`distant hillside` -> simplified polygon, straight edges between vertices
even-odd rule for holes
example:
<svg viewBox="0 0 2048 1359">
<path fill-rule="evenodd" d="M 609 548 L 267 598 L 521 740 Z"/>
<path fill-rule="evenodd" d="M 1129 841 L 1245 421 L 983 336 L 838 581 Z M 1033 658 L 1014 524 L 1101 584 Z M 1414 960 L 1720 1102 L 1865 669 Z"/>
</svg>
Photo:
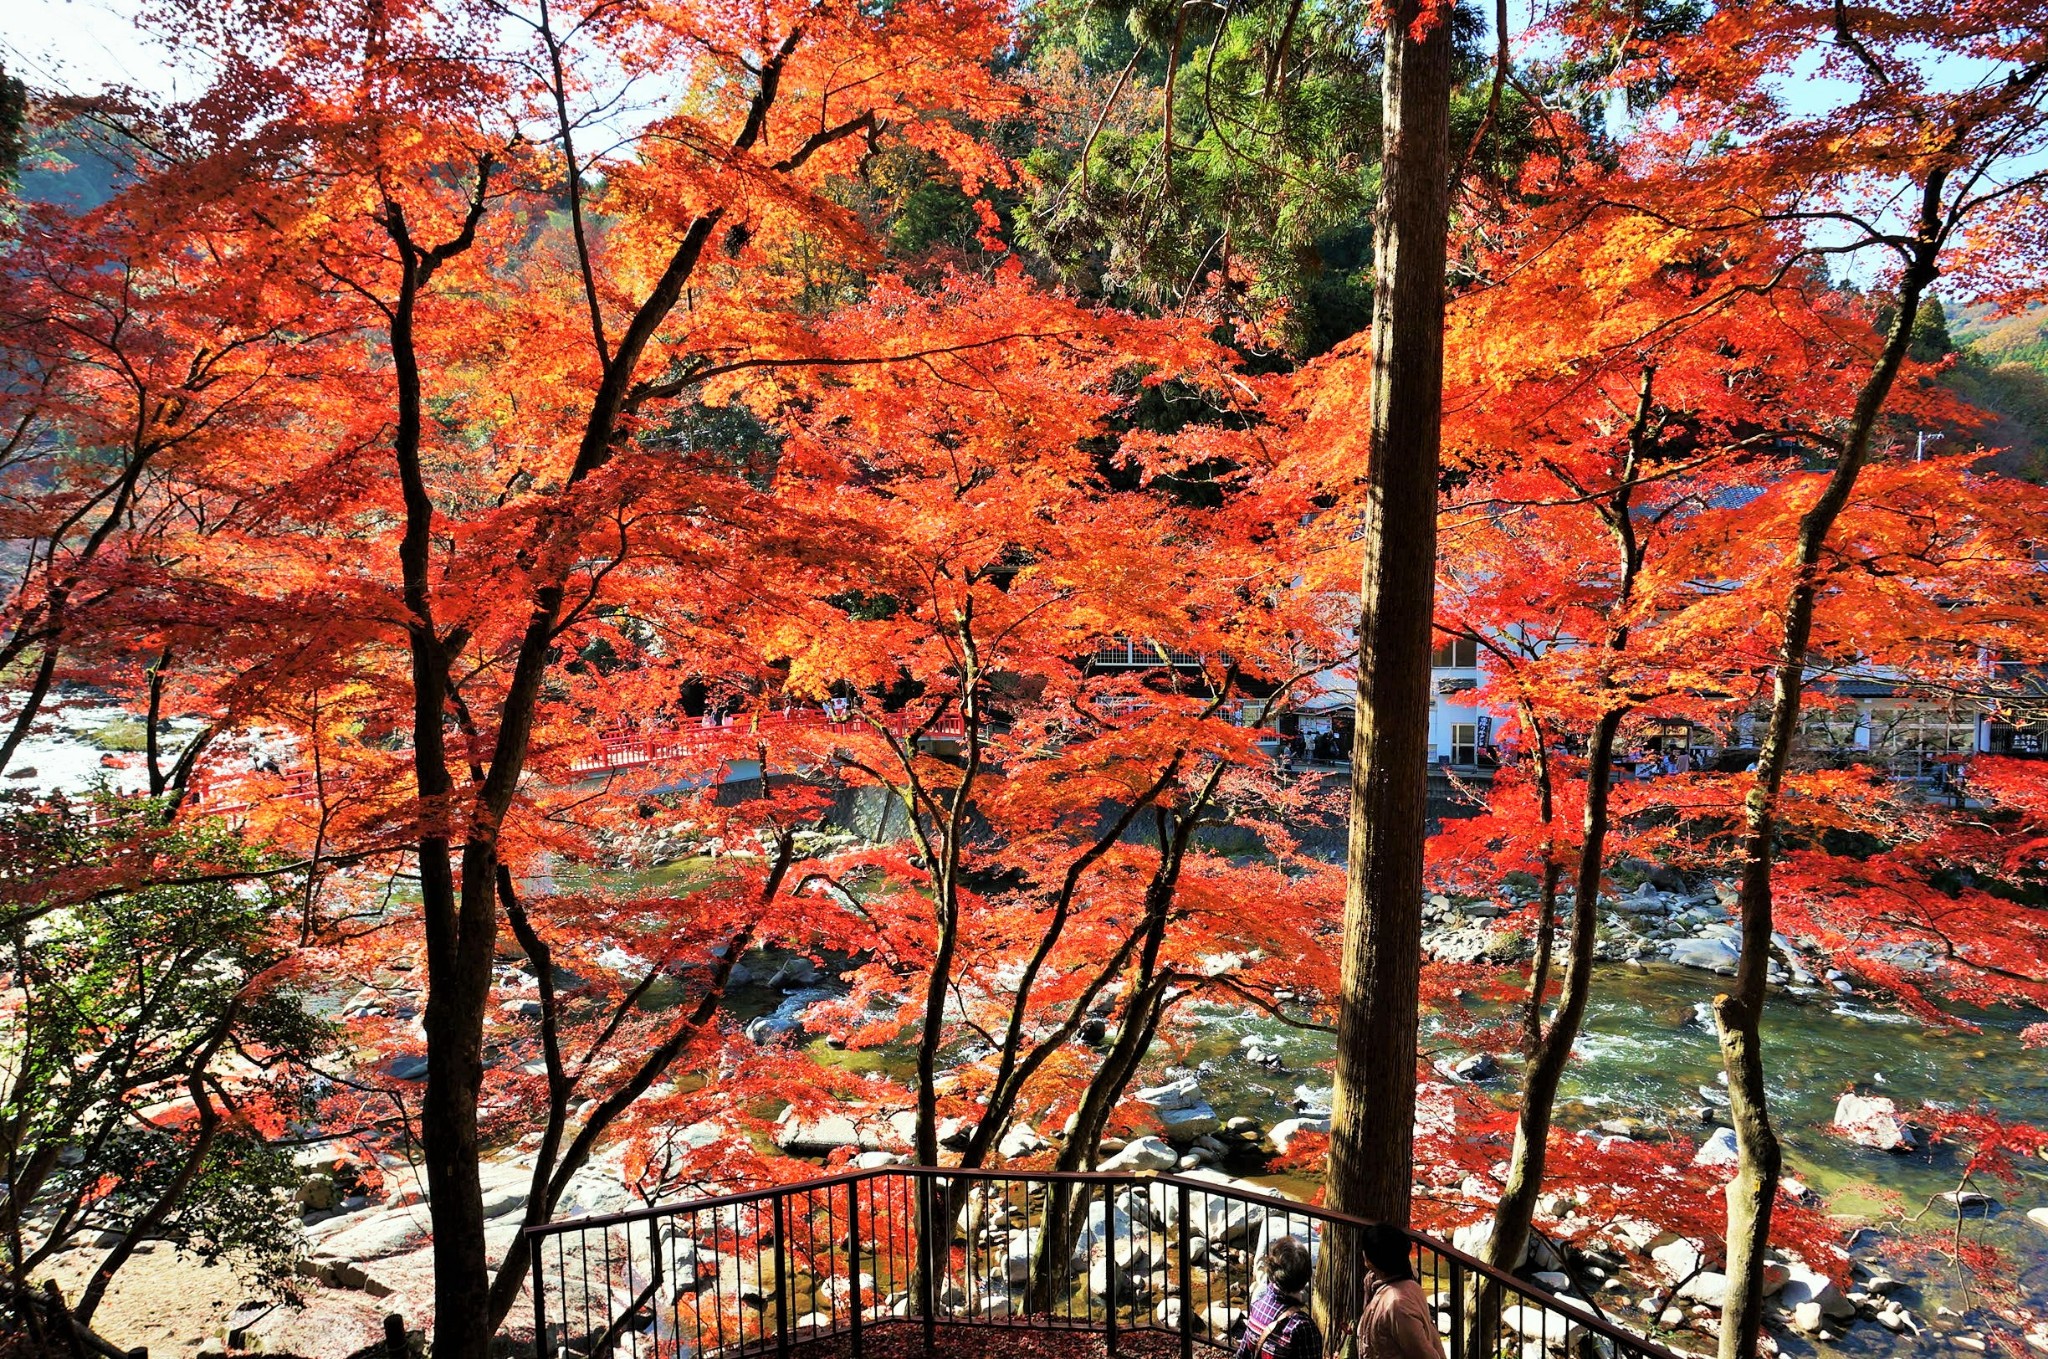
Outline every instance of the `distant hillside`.
<svg viewBox="0 0 2048 1359">
<path fill-rule="evenodd" d="M 1998 471 L 2035 480 L 2048 479 L 2048 307 L 2036 307 L 2016 316 L 1997 316 L 1986 307 L 1963 309 L 1948 321 L 1948 333 L 1960 353 L 1945 382 L 1968 402 L 1999 417 L 1995 425 L 1980 435 L 1988 446 L 2001 449 L 1987 463 Z"/>
<path fill-rule="evenodd" d="M 112 197 L 122 176 L 122 160 L 107 147 L 105 132 L 82 120 L 66 128 L 31 129 L 18 171 L 16 191 L 23 202 L 57 204 L 78 212 L 102 204 Z"/>
<path fill-rule="evenodd" d="M 1973 308 L 1964 311 L 1951 322 L 1951 332 L 1957 342 L 1968 346 L 1985 362 L 1994 365 L 2013 361 L 2048 371 L 2048 306 L 2033 308 L 2017 316 L 1998 317 L 1987 308 Z"/>
</svg>

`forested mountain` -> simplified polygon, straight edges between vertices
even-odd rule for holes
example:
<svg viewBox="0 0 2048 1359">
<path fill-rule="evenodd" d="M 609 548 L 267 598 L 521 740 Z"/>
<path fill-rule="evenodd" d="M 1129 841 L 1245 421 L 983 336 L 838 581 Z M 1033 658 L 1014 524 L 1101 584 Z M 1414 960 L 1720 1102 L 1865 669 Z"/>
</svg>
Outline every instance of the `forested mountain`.
<svg viewBox="0 0 2048 1359">
<path fill-rule="evenodd" d="M 2048 476 L 2048 308 L 2032 308 L 2018 315 L 2001 315 L 1986 307 L 1964 308 L 1950 328 L 1958 358 L 1949 380 L 1951 387 L 1972 404 L 1997 416 L 1995 425 L 1977 435 L 1985 444 L 2003 450 L 1992 459 L 1999 470 L 2036 479 Z"/>
</svg>

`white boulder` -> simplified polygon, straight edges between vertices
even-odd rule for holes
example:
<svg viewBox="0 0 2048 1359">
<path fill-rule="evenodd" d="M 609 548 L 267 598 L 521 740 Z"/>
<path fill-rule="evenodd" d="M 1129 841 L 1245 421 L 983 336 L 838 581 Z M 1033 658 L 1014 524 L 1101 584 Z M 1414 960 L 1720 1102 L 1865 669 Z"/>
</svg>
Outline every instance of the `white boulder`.
<svg viewBox="0 0 2048 1359">
<path fill-rule="evenodd" d="M 1006 1159 L 1011 1159 L 1029 1155 L 1045 1148 L 1048 1144 L 1027 1121 L 1013 1124 L 1004 1134 L 997 1145 L 998 1153 Z"/>
<path fill-rule="evenodd" d="M 1917 1144 L 1917 1139 L 1911 1127 L 1902 1120 L 1893 1101 L 1887 1097 L 1862 1095 L 1847 1091 L 1838 1100 L 1833 1119 L 1833 1127 L 1856 1144 L 1881 1150 L 1899 1152 L 1911 1151 Z"/>
<path fill-rule="evenodd" d="M 1802 1263 L 1788 1263 L 1786 1281 L 1779 1293 L 1780 1305 L 1796 1311 L 1804 1305 L 1813 1304 L 1826 1317 L 1839 1320 L 1854 1319 L 1858 1309 L 1826 1275 Z"/>
<path fill-rule="evenodd" d="M 1159 1109 L 1158 1116 L 1167 1138 L 1173 1141 L 1190 1141 L 1202 1135 L 1215 1132 L 1222 1124 L 1215 1110 L 1208 1103 L 1199 1101 L 1190 1105 Z"/>
<path fill-rule="evenodd" d="M 1302 1133 L 1327 1134 L 1331 1131 L 1331 1121 L 1325 1117 L 1296 1117 L 1283 1120 L 1275 1124 L 1268 1135 L 1275 1149 L 1282 1155 L 1288 1154 L 1293 1140 Z"/>
<path fill-rule="evenodd" d="M 1009 1283 L 1020 1284 L 1028 1282 L 1041 1233 L 1038 1228 L 1011 1231 L 1006 1238 L 1006 1249 L 1002 1270 L 1003 1276 Z"/>
<path fill-rule="evenodd" d="M 1739 1164 L 1740 1158 L 1736 1134 L 1732 1128 L 1723 1127 L 1718 1129 L 1700 1146 L 1693 1159 L 1693 1165 L 1708 1167 L 1734 1167 Z"/>
<path fill-rule="evenodd" d="M 1668 1280 L 1678 1282 L 1698 1271 L 1703 1258 L 1701 1249 L 1697 1243 L 1684 1238 L 1677 1238 L 1652 1249 L 1649 1255 Z"/>
<path fill-rule="evenodd" d="M 1537 1341 L 1549 1346 L 1569 1348 L 1583 1329 L 1578 1319 L 1562 1312 L 1526 1305 L 1507 1307 L 1502 1314 L 1502 1324 L 1530 1341 Z"/>
<path fill-rule="evenodd" d="M 1172 1169 L 1179 1158 L 1177 1152 L 1164 1140 L 1155 1136 L 1142 1136 L 1128 1143 L 1122 1149 L 1100 1163 L 1100 1170 L 1112 1172 L 1162 1171 Z"/>
<path fill-rule="evenodd" d="M 1135 1099 L 1139 1102 L 1151 1105 L 1156 1109 L 1163 1110 L 1189 1107 L 1203 1102 L 1198 1083 L 1193 1076 L 1186 1076 L 1156 1087 L 1142 1088 L 1136 1092 Z"/>
<path fill-rule="evenodd" d="M 1242 1309 L 1223 1302 L 1209 1304 L 1201 1318 L 1208 1334 L 1215 1337 L 1234 1337 L 1244 1324 L 1246 1316 Z"/>
<path fill-rule="evenodd" d="M 1721 1307 L 1725 1299 L 1728 1279 L 1726 1275 L 1717 1271 L 1705 1270 L 1697 1274 L 1680 1289 L 1679 1295 L 1682 1299 L 1714 1307 Z"/>
<path fill-rule="evenodd" d="M 818 1119 L 808 1121 L 798 1118 L 793 1106 L 779 1123 L 775 1136 L 776 1145 L 784 1151 L 800 1154 L 821 1154 L 843 1148 L 857 1148 L 861 1146 L 861 1134 L 853 1119 L 845 1114 L 830 1114 Z"/>
<path fill-rule="evenodd" d="M 1669 960 L 1675 965 L 1713 972 L 1723 975 L 1733 975 L 1739 960 L 1739 949 L 1727 939 L 1716 936 L 1679 940 L 1670 945 Z"/>
</svg>

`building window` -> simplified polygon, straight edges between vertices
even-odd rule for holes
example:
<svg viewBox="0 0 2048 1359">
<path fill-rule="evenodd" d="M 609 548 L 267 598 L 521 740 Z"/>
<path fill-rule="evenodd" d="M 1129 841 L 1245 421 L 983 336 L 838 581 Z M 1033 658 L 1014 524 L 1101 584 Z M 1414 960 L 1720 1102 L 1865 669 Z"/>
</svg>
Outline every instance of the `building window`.
<svg viewBox="0 0 2048 1359">
<path fill-rule="evenodd" d="M 1973 754 L 1977 743 L 1977 713 L 1962 705 L 1873 706 L 1867 725 L 1869 751 L 1912 764 L 1938 756 Z"/>
<path fill-rule="evenodd" d="M 1452 764 L 1462 766 L 1475 764 L 1477 756 L 1477 729 L 1474 723 L 1463 723 L 1450 726 Z"/>
<path fill-rule="evenodd" d="M 1436 668 L 1477 668 L 1477 643 L 1468 637 L 1450 640 L 1439 646 L 1432 652 L 1432 666 Z"/>
</svg>

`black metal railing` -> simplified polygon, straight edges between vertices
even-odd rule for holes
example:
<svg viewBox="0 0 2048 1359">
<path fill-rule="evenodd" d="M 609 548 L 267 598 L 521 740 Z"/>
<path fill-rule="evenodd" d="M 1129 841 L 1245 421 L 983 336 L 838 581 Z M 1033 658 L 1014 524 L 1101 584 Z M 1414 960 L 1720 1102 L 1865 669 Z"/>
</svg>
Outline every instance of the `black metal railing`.
<svg viewBox="0 0 2048 1359">
<path fill-rule="evenodd" d="M 1275 1236 L 1295 1235 L 1309 1246 L 1327 1296 L 1362 1298 L 1365 1274 L 1355 1248 L 1324 1249 L 1366 1222 L 1202 1176 L 985 1171 L 897 1166 L 617 1214 L 567 1219 L 527 1229 L 536 1353 L 550 1359 L 659 1359 L 789 1353 L 825 1342 L 857 1358 L 867 1336 L 882 1327 L 922 1328 L 928 1355 L 941 1328 L 965 1326 L 1084 1330 L 1101 1334 L 1113 1354 L 1120 1336 L 1140 1331 L 1177 1339 L 1181 1358 L 1228 1348 L 1242 1331 L 1256 1284 L 1255 1265 Z M 1560 1296 L 1412 1231 L 1415 1275 L 1437 1314 L 1447 1359 L 1673 1359 L 1670 1350 L 1609 1320 L 1585 1300 Z"/>
</svg>

